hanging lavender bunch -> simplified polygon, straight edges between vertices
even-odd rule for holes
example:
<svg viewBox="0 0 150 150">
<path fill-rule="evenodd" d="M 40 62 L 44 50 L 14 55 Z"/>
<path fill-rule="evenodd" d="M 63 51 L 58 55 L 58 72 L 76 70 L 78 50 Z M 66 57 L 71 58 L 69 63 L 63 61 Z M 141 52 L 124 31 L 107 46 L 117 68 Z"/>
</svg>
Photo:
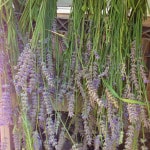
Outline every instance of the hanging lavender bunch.
<svg viewBox="0 0 150 150">
<path fill-rule="evenodd" d="M 36 60 L 36 56 L 32 50 L 31 51 L 30 43 L 27 43 L 23 51 L 18 59 L 18 62 L 16 67 L 15 68 L 15 69 L 17 72 L 15 76 L 14 83 L 16 90 L 17 93 L 20 94 L 21 90 L 26 91 L 30 93 L 35 89 L 35 84 L 36 78 L 35 80 L 36 75 L 35 74 Z M 28 87 L 28 81 L 30 78 L 30 83 Z"/>
<path fill-rule="evenodd" d="M 87 82 L 86 81 L 88 92 L 88 93 L 91 104 L 92 105 L 96 102 L 101 109 L 102 107 L 103 109 L 104 105 L 102 101 L 99 97 L 98 92 L 97 94 L 97 89 L 94 88 L 96 87 L 94 87 L 92 82 L 91 75 L 88 73 L 87 73 L 83 76 L 85 77 Z"/>
<path fill-rule="evenodd" d="M 150 82 L 147 77 L 147 76 L 144 65 L 141 64 L 140 67 L 140 73 L 144 83 L 149 83 Z"/>
<path fill-rule="evenodd" d="M 51 117 L 48 117 L 46 120 L 46 129 L 48 136 L 48 143 L 57 149 L 57 144 L 58 144 L 56 139 L 55 136 L 55 125 Z"/>
<path fill-rule="evenodd" d="M 33 91 L 34 92 L 36 90 L 37 86 L 36 85 L 38 81 L 36 70 L 36 66 L 34 66 L 33 66 L 30 71 L 29 78 L 28 89 L 28 93 L 31 93 Z M 36 65 L 36 62 L 32 62 L 35 64 Z"/>
<path fill-rule="evenodd" d="M 92 137 L 90 129 L 88 124 L 88 120 L 86 119 L 83 120 L 84 128 L 85 136 L 87 144 L 88 145 L 90 146 L 92 143 Z"/>
<path fill-rule="evenodd" d="M 120 123 L 121 125 L 120 121 L 121 123 L 119 116 L 117 114 L 117 109 L 113 107 L 113 105 L 111 101 L 109 100 L 108 99 L 107 110 L 108 126 L 108 131 L 110 132 L 106 133 L 108 132 L 104 133 L 109 135 L 110 140 L 111 138 L 111 143 L 113 147 L 112 148 L 112 149 L 116 149 L 117 145 L 118 147 L 120 143 L 119 144 L 121 130 L 120 129 Z"/>
<path fill-rule="evenodd" d="M 66 68 L 67 66 L 65 62 L 62 67 L 62 71 L 61 76 L 58 80 L 57 83 L 58 86 L 59 84 L 58 95 L 58 101 L 61 102 L 62 102 L 65 97 L 65 96 L 67 93 L 67 85 L 68 83 L 66 81 Z"/>
<path fill-rule="evenodd" d="M 0 101 L 0 107 L 1 105 L 0 110 L 0 118 L 1 118 L 0 122 L 0 126 L 3 125 L 8 125 L 12 123 L 12 106 L 11 99 L 10 90 L 10 86 L 8 84 L 4 84 L 3 86 L 2 84 L 2 97 Z"/>
<path fill-rule="evenodd" d="M 99 54 L 95 54 L 96 56 L 95 55 L 96 59 L 89 68 L 89 74 L 91 74 L 91 78 L 93 85 L 94 88 L 97 89 L 98 89 L 98 88 L 100 84 L 100 79 L 98 75 L 98 62 L 96 61 L 98 56 L 97 55 Z M 96 52 L 95 51 L 95 53 L 96 53 Z"/>
<path fill-rule="evenodd" d="M 137 69 L 136 60 L 136 56 L 135 51 L 136 53 L 136 45 L 135 40 L 132 44 L 131 52 L 130 56 L 131 60 L 131 68 L 130 77 L 131 81 L 134 85 L 136 90 L 139 91 L 140 89 L 138 80 L 137 75 Z"/>
<path fill-rule="evenodd" d="M 97 135 L 94 140 L 94 150 L 99 150 L 99 149 L 101 145 L 100 137 L 101 136 Z"/>
<path fill-rule="evenodd" d="M 87 99 L 87 96 L 82 84 L 81 81 L 82 78 L 84 73 L 85 73 L 83 69 L 82 71 L 77 72 L 76 75 L 75 80 L 80 93 L 81 93 L 81 95 L 84 101 L 85 100 Z"/>
<path fill-rule="evenodd" d="M 133 125 L 129 125 L 128 128 L 128 130 L 126 134 L 127 137 L 125 143 L 125 150 L 131 150 L 133 147 L 132 148 L 133 142 L 134 137 L 135 129 Z"/>
<path fill-rule="evenodd" d="M 150 120 L 148 118 L 147 111 L 146 113 L 146 108 L 144 106 L 140 106 L 140 119 L 143 124 L 144 127 L 148 129 L 150 126 Z"/>
<path fill-rule="evenodd" d="M 139 106 L 135 104 L 127 104 L 127 110 L 129 118 L 129 120 L 131 123 L 135 123 L 139 120 L 139 116 L 138 118 L 140 112 L 139 108 L 138 110 Z M 135 99 L 135 96 L 132 92 L 131 94 L 131 89 L 128 79 L 127 82 L 125 86 L 125 91 L 124 89 L 123 97 L 131 99 Z"/>
<path fill-rule="evenodd" d="M 50 76 L 54 78 L 55 73 L 54 72 L 54 66 L 51 52 L 49 51 L 48 50 L 46 55 L 47 63 L 47 69 L 50 75 Z"/>
<path fill-rule="evenodd" d="M 113 96 L 106 87 L 106 90 L 105 91 L 107 100 L 114 105 L 114 107 L 118 109 L 119 107 L 117 99 L 114 97 Z"/>
<path fill-rule="evenodd" d="M 90 101 L 86 99 L 84 99 L 84 102 L 82 110 L 82 116 L 84 128 L 86 143 L 87 141 L 87 145 L 91 145 L 92 143 L 92 136 L 88 122 L 89 119 L 90 121 L 89 116 L 91 109 Z"/>
<path fill-rule="evenodd" d="M 106 138 L 106 135 L 108 135 L 108 128 L 105 122 L 107 121 L 104 119 L 103 119 L 99 121 L 99 126 L 100 134 L 103 135 L 104 139 Z M 102 141 L 101 140 L 101 142 L 102 142 Z"/>
<path fill-rule="evenodd" d="M 52 115 L 53 108 L 51 102 L 50 95 L 47 90 L 46 88 L 45 88 L 42 94 L 43 94 L 43 98 L 45 99 L 43 99 L 45 104 L 46 110 L 47 115 Z"/>
<path fill-rule="evenodd" d="M 89 73 L 92 75 L 92 79 L 99 77 L 98 76 L 98 65 L 96 61 L 94 61 L 92 65 L 91 65 L 89 69 Z"/>
<path fill-rule="evenodd" d="M 88 119 L 90 111 L 91 111 L 91 108 L 90 101 L 85 99 L 83 104 L 82 113 L 82 118 L 84 119 Z"/>
<path fill-rule="evenodd" d="M 44 125 L 46 118 L 46 107 L 44 103 L 43 104 L 44 99 L 42 94 L 40 97 L 39 107 L 38 118 L 39 122 L 39 126 L 43 128 L 44 130 Z"/>
<path fill-rule="evenodd" d="M 18 129 L 14 129 L 13 134 L 13 139 L 15 150 L 21 150 L 21 137 L 20 133 Z"/>
<path fill-rule="evenodd" d="M 131 123 L 135 123 L 136 125 L 136 123 L 139 119 L 140 109 L 138 112 L 138 107 L 139 109 L 138 105 L 134 104 L 128 104 L 127 107 L 128 112 L 129 116 L 129 120 Z M 135 98 L 134 94 L 130 93 L 130 96 L 128 98 L 132 99 L 136 99 Z"/>
<path fill-rule="evenodd" d="M 31 98 L 32 102 L 30 111 L 30 115 L 32 124 L 33 129 L 34 128 L 36 121 L 37 114 L 38 108 L 38 93 L 35 91 L 34 90 L 31 94 Z"/>
<path fill-rule="evenodd" d="M 22 92 L 20 93 L 21 101 L 22 110 L 26 112 L 29 111 L 30 106 L 29 105 L 29 100 L 27 92 L 25 91 L 26 92 Z"/>
<path fill-rule="evenodd" d="M 88 37 L 86 43 L 86 50 L 83 54 L 83 59 L 86 65 L 89 61 L 92 50 L 93 45 L 91 36 L 91 32 L 92 22 L 90 19 L 88 28 L 87 33 Z"/>
<path fill-rule="evenodd" d="M 54 122 L 55 126 L 55 133 L 58 134 L 59 132 L 59 128 L 61 124 L 61 118 L 62 114 L 57 112 L 57 115 Z"/>
<path fill-rule="evenodd" d="M 68 115 L 69 117 L 73 117 L 74 115 L 74 108 L 75 100 L 75 96 L 73 92 L 69 92 L 67 93 L 68 107 Z"/>
<path fill-rule="evenodd" d="M 37 150 L 42 150 L 42 141 L 39 135 L 38 131 L 33 131 L 33 144 L 34 142 L 33 146 L 34 144 L 34 149 Z"/>
<path fill-rule="evenodd" d="M 42 72 L 43 75 L 46 79 L 48 83 L 48 85 L 50 89 L 50 92 L 53 96 L 55 92 L 55 87 L 54 78 L 51 74 L 46 66 L 46 63 L 45 62 L 41 62 Z"/>
<path fill-rule="evenodd" d="M 67 87 L 66 83 L 62 83 L 60 86 L 58 94 L 58 101 L 61 102 L 63 101 L 64 97 L 64 96 L 67 92 Z"/>
<path fill-rule="evenodd" d="M 105 141 L 103 145 L 103 150 L 112 150 L 113 144 L 113 142 L 112 142 L 110 137 L 108 136 L 110 135 L 106 135 Z"/>
<path fill-rule="evenodd" d="M 68 103 L 68 115 L 69 117 L 73 117 L 74 116 L 74 112 L 75 98 L 75 88 L 73 84 L 74 84 L 73 81 L 73 75 L 72 75 L 69 80 L 67 86 L 67 91 L 66 95 Z"/>
<path fill-rule="evenodd" d="M 126 64 L 125 63 L 121 63 L 119 68 L 120 68 L 121 71 L 120 71 L 122 79 L 123 80 L 125 80 L 126 76 Z"/>
<path fill-rule="evenodd" d="M 119 146 L 120 142 L 119 139 L 120 141 L 120 132 L 121 134 L 120 126 L 121 122 L 120 124 L 121 120 L 120 122 L 119 118 L 116 117 L 118 116 L 114 116 L 112 122 L 113 120 L 113 126 L 111 123 L 111 139 L 113 144 L 113 148 L 117 148 Z"/>
<path fill-rule="evenodd" d="M 74 71 L 75 70 L 76 60 L 77 59 L 76 56 L 77 58 L 76 54 L 77 56 L 76 52 L 73 52 L 72 55 L 71 61 L 72 59 L 71 64 L 71 68 L 70 66 L 71 71 Z"/>
</svg>

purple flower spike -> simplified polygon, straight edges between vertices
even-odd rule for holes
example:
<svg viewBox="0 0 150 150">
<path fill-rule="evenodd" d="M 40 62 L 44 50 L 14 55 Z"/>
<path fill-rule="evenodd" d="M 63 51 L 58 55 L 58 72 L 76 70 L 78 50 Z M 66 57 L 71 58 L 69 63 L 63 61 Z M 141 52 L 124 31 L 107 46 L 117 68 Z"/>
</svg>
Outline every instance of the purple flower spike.
<svg viewBox="0 0 150 150">
<path fill-rule="evenodd" d="M 12 123 L 12 117 L 11 119 L 12 113 L 12 109 L 11 98 L 10 94 L 9 85 L 3 85 L 2 88 L 3 88 L 2 99 L 0 101 L 0 119 L 1 117 L 0 122 L 0 126 L 3 125 L 7 125 Z"/>
<path fill-rule="evenodd" d="M 100 81 L 99 79 L 93 79 L 92 83 L 94 88 L 97 89 L 99 87 Z"/>
</svg>

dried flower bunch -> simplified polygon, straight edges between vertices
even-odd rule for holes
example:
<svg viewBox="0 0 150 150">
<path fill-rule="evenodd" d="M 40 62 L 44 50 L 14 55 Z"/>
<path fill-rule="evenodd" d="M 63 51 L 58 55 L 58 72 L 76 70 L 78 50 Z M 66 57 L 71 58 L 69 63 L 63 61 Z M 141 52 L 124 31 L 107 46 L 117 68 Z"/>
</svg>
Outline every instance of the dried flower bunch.
<svg viewBox="0 0 150 150">
<path fill-rule="evenodd" d="M 61 35 L 57 29 L 56 16 L 56 0 L 46 1 L 41 1 L 31 0 L 22 5 L 21 14 L 19 17 L 14 13 L 17 9 L 16 4 L 11 1 L 6 5 L 0 2 L 0 13 L 1 19 L 0 37 L 4 44 L 0 40 L 0 74 L 5 79 L 1 79 L 2 87 L 2 97 L 0 100 L 0 126 L 5 125 L 13 124 L 13 140 L 15 150 L 27 149 L 28 150 L 101 150 L 107 150 L 126 149 L 124 150 L 148 149 L 145 133 L 150 127 L 150 110 L 146 90 L 147 77 L 146 68 L 142 59 L 141 51 L 142 17 L 145 16 L 146 1 L 139 1 L 133 0 L 129 1 L 105 0 L 73 0 L 69 22 L 68 35 Z M 2 9 L 11 9 L 13 15 L 4 14 Z M 11 98 L 12 91 L 15 96 L 16 94 L 15 104 L 12 105 L 13 100 Z M 10 39 L 10 35 L 15 42 L 14 46 Z M 8 25 L 9 20 L 11 20 L 12 26 Z M 60 41 L 64 43 L 60 48 Z M 13 20 L 19 19 L 19 23 Z"/>
</svg>

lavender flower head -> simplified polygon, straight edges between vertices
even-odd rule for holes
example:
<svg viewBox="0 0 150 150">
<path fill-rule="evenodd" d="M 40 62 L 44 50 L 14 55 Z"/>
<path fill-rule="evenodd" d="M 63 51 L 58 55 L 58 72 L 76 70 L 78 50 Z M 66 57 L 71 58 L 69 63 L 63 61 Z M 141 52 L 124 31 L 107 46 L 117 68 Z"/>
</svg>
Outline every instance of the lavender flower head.
<svg viewBox="0 0 150 150">
<path fill-rule="evenodd" d="M 18 60 L 17 67 L 16 65 L 15 69 L 17 72 L 15 76 L 14 84 L 16 89 L 16 92 L 19 93 L 20 93 L 21 90 L 27 91 L 27 90 L 31 92 L 31 91 L 35 89 L 34 88 L 36 83 L 35 81 L 36 77 L 35 68 L 36 60 L 36 56 L 32 50 L 31 51 L 30 44 L 27 44 L 25 47 L 25 48 L 21 54 Z M 29 89 L 27 86 L 27 80 L 30 78 Z"/>
<path fill-rule="evenodd" d="M 0 126 L 3 125 L 7 125 L 12 123 L 12 117 L 11 119 L 12 114 L 12 110 L 11 97 L 9 87 L 10 86 L 6 84 L 2 86 L 3 91 L 2 92 L 2 99 L 0 101 Z"/>
<path fill-rule="evenodd" d="M 96 79 L 95 77 L 92 82 L 94 88 L 97 89 L 98 89 L 100 82 L 99 78 Z"/>
</svg>

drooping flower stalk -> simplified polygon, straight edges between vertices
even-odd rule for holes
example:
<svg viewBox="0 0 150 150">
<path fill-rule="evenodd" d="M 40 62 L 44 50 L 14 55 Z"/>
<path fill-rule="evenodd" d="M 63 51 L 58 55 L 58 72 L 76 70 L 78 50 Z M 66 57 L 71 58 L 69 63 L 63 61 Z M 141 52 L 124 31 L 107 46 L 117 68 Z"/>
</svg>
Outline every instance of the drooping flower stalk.
<svg viewBox="0 0 150 150">
<path fill-rule="evenodd" d="M 48 143 L 54 147 L 57 148 L 57 144 L 58 144 L 56 139 L 55 136 L 55 125 L 51 117 L 48 117 L 46 120 L 46 129 L 48 136 Z"/>
<path fill-rule="evenodd" d="M 134 137 L 135 129 L 133 125 L 129 125 L 127 133 L 126 132 L 127 137 L 125 143 L 125 150 L 131 150 L 133 147 L 133 143 Z"/>
<path fill-rule="evenodd" d="M 1 118 L 0 122 L 0 126 L 4 125 L 8 125 L 12 124 L 12 114 L 13 116 L 12 109 L 12 101 L 11 97 L 10 88 L 9 84 L 6 84 L 2 85 L 2 97 L 0 101 L 0 118 Z"/>
<path fill-rule="evenodd" d="M 21 137 L 20 133 L 18 129 L 14 129 L 13 134 L 13 138 L 14 146 L 15 150 L 21 150 Z"/>
<path fill-rule="evenodd" d="M 69 117 L 73 117 L 74 115 L 74 110 L 75 100 L 75 96 L 73 92 L 69 92 L 67 93 L 68 107 L 68 115 Z"/>
</svg>

